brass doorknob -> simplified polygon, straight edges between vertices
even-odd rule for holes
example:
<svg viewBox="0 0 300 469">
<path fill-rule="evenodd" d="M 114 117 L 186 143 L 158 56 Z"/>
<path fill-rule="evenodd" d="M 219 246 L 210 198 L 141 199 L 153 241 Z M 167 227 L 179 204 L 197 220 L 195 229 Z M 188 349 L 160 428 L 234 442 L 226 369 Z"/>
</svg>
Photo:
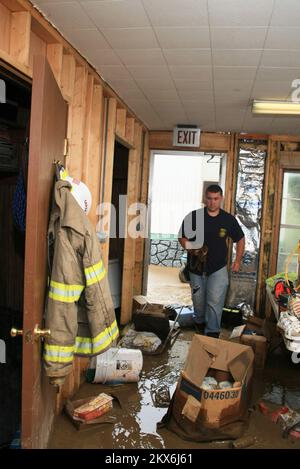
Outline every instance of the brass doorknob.
<svg viewBox="0 0 300 469">
<path fill-rule="evenodd" d="M 44 337 L 48 337 L 52 334 L 51 333 L 50 329 L 40 329 L 38 325 L 36 325 L 34 329 L 33 333 L 35 337 L 35 338 Z"/>
<path fill-rule="evenodd" d="M 23 330 L 19 330 L 15 328 L 11 328 L 11 329 L 10 333 L 11 337 L 15 337 L 21 335 L 23 335 Z"/>
</svg>

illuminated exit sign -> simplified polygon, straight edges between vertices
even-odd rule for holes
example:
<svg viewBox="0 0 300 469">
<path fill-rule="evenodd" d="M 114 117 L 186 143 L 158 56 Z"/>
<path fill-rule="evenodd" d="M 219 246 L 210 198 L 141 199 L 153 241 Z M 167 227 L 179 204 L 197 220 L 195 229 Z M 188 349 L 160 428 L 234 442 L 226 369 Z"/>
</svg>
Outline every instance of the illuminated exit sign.
<svg viewBox="0 0 300 469">
<path fill-rule="evenodd" d="M 200 145 L 200 132 L 201 132 L 200 128 L 192 127 L 175 127 L 173 131 L 173 146 L 190 147 L 199 147 Z"/>
</svg>

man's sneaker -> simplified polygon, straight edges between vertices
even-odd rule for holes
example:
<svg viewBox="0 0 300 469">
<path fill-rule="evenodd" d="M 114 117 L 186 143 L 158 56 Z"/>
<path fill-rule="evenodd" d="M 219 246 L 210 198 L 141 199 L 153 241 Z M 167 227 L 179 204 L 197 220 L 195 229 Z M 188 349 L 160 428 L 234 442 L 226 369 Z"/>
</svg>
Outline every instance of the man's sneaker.
<svg viewBox="0 0 300 469">
<path fill-rule="evenodd" d="M 206 336 L 214 338 L 217 338 L 218 340 L 220 333 L 218 332 L 208 332 L 206 335 Z"/>
</svg>

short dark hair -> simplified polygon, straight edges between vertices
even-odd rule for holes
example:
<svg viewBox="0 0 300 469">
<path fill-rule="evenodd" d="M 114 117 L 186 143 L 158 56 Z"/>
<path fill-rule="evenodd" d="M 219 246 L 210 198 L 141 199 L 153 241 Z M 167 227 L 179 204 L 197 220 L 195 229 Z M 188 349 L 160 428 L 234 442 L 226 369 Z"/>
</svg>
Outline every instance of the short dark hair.
<svg viewBox="0 0 300 469">
<path fill-rule="evenodd" d="M 218 185 L 211 185 L 207 187 L 205 193 L 206 195 L 208 192 L 215 193 L 220 193 L 222 197 L 223 196 L 223 192 L 222 188 Z"/>
</svg>

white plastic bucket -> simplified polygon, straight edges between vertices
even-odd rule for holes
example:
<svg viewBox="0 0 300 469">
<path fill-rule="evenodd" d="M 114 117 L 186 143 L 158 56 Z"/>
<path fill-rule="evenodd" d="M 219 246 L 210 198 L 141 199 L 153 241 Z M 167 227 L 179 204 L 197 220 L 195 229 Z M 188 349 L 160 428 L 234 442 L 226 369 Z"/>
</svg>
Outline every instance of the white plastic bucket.
<svg viewBox="0 0 300 469">
<path fill-rule="evenodd" d="M 142 369 L 143 363 L 143 356 L 141 350 L 121 348 L 111 348 L 102 354 L 101 354 L 96 357 L 96 368 L 95 372 L 94 383 L 138 382 L 139 380 L 139 375 Z"/>
</svg>

